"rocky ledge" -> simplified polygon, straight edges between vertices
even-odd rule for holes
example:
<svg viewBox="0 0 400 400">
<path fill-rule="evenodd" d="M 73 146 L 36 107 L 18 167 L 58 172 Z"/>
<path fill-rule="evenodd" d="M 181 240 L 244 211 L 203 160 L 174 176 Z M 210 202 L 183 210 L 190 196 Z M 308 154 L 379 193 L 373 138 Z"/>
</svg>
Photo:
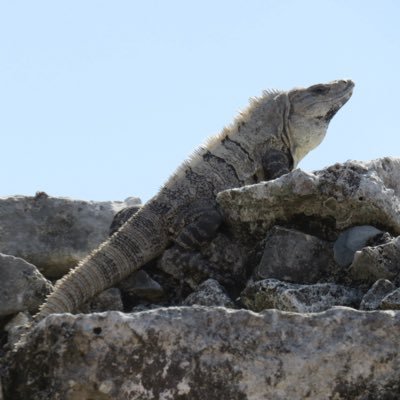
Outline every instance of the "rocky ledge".
<svg viewBox="0 0 400 400">
<path fill-rule="evenodd" d="M 100 229 L 75 213 L 71 220 L 54 205 L 59 201 L 40 194 L 33 198 L 18 199 L 25 208 L 6 200 L 8 209 L 0 204 L 0 231 L 8 232 L 15 225 L 14 235 L 0 235 L 0 248 L 0 306 L 2 355 L 1 372 L 5 399 L 238 399 L 396 399 L 400 397 L 400 353 L 399 348 L 400 306 L 400 159 L 384 158 L 368 162 L 346 162 L 312 173 L 296 170 L 275 180 L 219 193 L 218 200 L 225 222 L 214 240 L 196 253 L 184 254 L 173 245 L 159 258 L 85 305 L 79 315 L 63 314 L 49 316 L 20 339 L 20 325 L 28 322 L 56 279 L 72 266 L 66 262 L 59 273 L 48 267 L 55 253 L 71 260 L 85 256 L 96 243 L 78 251 L 73 246 L 75 235 L 94 236 L 100 232 L 103 240 L 109 231 L 113 232 L 139 208 L 137 201 L 120 207 L 106 207 L 107 221 Z M 39 210 L 46 208 L 52 211 L 46 220 Z M 68 230 L 60 221 L 69 220 Z M 29 235 L 29 243 L 24 239 L 25 230 Z M 59 232 L 52 236 L 42 232 Z"/>
</svg>

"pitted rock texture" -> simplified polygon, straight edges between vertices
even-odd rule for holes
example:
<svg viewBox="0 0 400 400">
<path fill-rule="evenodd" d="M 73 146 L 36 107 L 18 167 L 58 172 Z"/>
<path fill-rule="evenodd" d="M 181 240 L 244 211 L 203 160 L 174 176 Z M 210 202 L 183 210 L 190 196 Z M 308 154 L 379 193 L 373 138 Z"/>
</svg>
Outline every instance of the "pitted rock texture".
<svg viewBox="0 0 400 400">
<path fill-rule="evenodd" d="M 374 283 L 362 299 L 360 306 L 360 310 L 376 310 L 380 308 L 383 299 L 388 295 L 393 292 L 396 288 L 394 284 L 388 280 L 384 279 L 379 279 Z"/>
<path fill-rule="evenodd" d="M 48 278 L 59 278 L 79 261 L 96 248 L 108 237 L 109 228 L 115 214 L 124 207 L 140 203 L 139 198 L 130 198 L 125 202 L 92 202 L 51 197 L 40 191 L 35 197 L 15 196 L 0 199 L 0 252 L 20 257 L 35 265 Z"/>
<path fill-rule="evenodd" d="M 304 315 L 273 310 L 258 314 L 244 310 L 235 311 L 222 308 L 186 307 L 157 310 L 130 315 L 113 312 L 89 315 L 54 315 L 41 322 L 12 357 L 8 378 L 4 381 L 6 395 L 14 400 L 108 399 L 117 400 L 177 399 L 242 400 L 274 399 L 278 400 L 329 399 L 395 399 L 400 393 L 400 351 L 400 312 L 360 312 L 346 308 L 335 308 L 323 313 Z"/>
<path fill-rule="evenodd" d="M 229 308 L 236 308 L 235 304 L 229 296 L 221 285 L 215 279 L 209 279 L 204 282 L 191 294 L 183 301 L 183 305 L 189 306 L 193 305 L 212 306 L 223 306 Z"/>
<path fill-rule="evenodd" d="M 27 310 L 32 313 L 36 312 L 44 300 L 47 294 L 51 292 L 52 288 L 52 284 L 39 272 L 35 266 L 20 258 L 0 253 L 0 318 Z"/>
<path fill-rule="evenodd" d="M 399 182 L 400 160 L 387 157 L 366 163 L 353 161 L 334 165 L 324 170 L 311 173 L 298 170 L 274 180 L 219 193 L 217 199 L 229 227 L 241 241 L 253 241 L 256 237 L 260 240 L 273 225 L 288 225 L 321 238 L 335 240 L 340 232 L 355 225 L 371 225 L 398 235 L 400 231 L 400 186 Z"/>
<path fill-rule="evenodd" d="M 241 294 L 240 299 L 243 304 L 249 309 L 255 311 L 262 311 L 266 309 L 276 309 L 303 313 L 318 312 L 326 310 L 334 306 L 349 306 L 358 308 L 363 295 L 362 289 L 348 287 L 332 283 L 322 283 L 311 285 L 294 284 L 280 281 L 275 279 L 266 279 L 254 283 L 250 283 Z"/>
<path fill-rule="evenodd" d="M 396 237 L 387 243 L 373 247 L 366 247 L 355 253 L 354 259 L 349 269 L 349 273 L 353 279 L 362 282 L 371 284 L 379 279 L 397 280 L 400 273 L 400 237 Z"/>
</svg>

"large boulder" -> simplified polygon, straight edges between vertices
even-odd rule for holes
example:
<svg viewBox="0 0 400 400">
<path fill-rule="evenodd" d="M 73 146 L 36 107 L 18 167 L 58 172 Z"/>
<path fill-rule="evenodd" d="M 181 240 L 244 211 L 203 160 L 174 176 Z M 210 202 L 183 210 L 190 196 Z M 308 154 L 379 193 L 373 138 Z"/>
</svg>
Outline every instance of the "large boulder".
<svg viewBox="0 0 400 400">
<path fill-rule="evenodd" d="M 7 380 L 3 382 L 7 399 L 24 400 L 98 399 L 102 400 L 199 399 L 220 400 L 299 399 L 397 399 L 400 394 L 400 312 L 387 311 L 361 312 L 346 308 L 337 308 L 321 313 L 307 315 L 270 310 L 262 313 L 221 308 L 187 307 L 173 307 L 128 315 L 115 312 L 87 315 L 53 315 L 41 322 L 11 357 Z"/>
<path fill-rule="evenodd" d="M 321 171 L 310 173 L 298 170 L 274 180 L 240 188 L 224 191 L 218 194 L 217 199 L 225 218 L 227 224 L 240 240 L 247 241 L 261 240 L 269 229 L 277 224 L 294 226 L 300 230 L 324 239 L 335 240 L 341 231 L 356 225 L 370 225 L 381 228 L 395 234 L 400 235 L 400 159 L 387 157 L 366 163 L 353 161 L 334 165 Z"/>
<path fill-rule="evenodd" d="M 35 266 L 20 258 L 0 253 L 0 319 L 6 316 L 27 310 L 32 313 L 36 312 L 39 306 L 44 300 L 46 296 L 52 289 L 51 283 L 39 272 Z"/>
<path fill-rule="evenodd" d="M 59 278 L 78 262 L 96 248 L 108 237 L 110 225 L 116 213 L 127 206 L 137 205 L 141 201 L 137 198 L 129 198 L 124 202 L 100 202 L 76 200 L 51 197 L 40 191 L 35 197 L 17 196 L 0 198 L 0 252 L 20 257 L 37 266 L 42 273 L 48 278 Z"/>
</svg>

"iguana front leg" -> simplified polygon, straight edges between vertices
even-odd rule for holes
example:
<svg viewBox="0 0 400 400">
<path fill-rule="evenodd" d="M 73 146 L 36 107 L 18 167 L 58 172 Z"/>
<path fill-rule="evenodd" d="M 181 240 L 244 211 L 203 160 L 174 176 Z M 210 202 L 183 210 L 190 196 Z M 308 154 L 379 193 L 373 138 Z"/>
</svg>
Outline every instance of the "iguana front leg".
<svg viewBox="0 0 400 400">
<path fill-rule="evenodd" d="M 187 284 L 192 290 L 208 278 L 213 278 L 223 285 L 232 286 L 233 284 L 233 280 L 221 273 L 218 265 L 212 262 L 199 251 L 193 250 L 188 250 L 184 249 L 178 245 L 175 245 L 165 251 L 158 263 L 158 268 L 176 279 L 181 284 L 176 289 L 179 298 L 182 293 L 184 284 Z"/>
<path fill-rule="evenodd" d="M 266 153 L 262 158 L 262 165 L 264 173 L 264 180 L 271 180 L 279 177 L 290 172 L 293 168 L 293 159 L 289 151 L 286 152 L 282 150 L 270 149 Z"/>
<path fill-rule="evenodd" d="M 215 208 L 210 208 L 204 210 L 190 222 L 182 228 L 179 234 L 175 237 L 173 241 L 182 248 L 186 250 L 194 250 L 198 249 L 205 244 L 211 241 L 215 236 L 218 229 L 222 222 L 222 217 L 219 211 Z"/>
<path fill-rule="evenodd" d="M 160 268 L 180 281 L 182 286 L 185 281 L 193 290 L 199 284 L 208 278 L 213 278 L 224 284 L 232 282 L 219 273 L 219 267 L 202 255 L 200 250 L 214 239 L 221 224 L 223 219 L 221 214 L 216 207 L 206 206 L 199 201 L 197 204 L 193 203 L 191 208 L 181 214 L 180 218 L 178 218 L 179 224 L 175 228 L 178 232 L 173 239 L 174 245 L 165 252 L 160 262 Z"/>
</svg>

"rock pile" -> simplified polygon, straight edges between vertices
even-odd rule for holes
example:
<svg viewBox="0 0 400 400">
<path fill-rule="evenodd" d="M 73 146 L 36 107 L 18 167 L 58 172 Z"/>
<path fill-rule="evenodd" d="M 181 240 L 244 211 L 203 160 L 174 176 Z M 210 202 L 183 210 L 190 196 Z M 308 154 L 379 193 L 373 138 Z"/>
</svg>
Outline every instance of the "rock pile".
<svg viewBox="0 0 400 400">
<path fill-rule="evenodd" d="M 275 180 L 219 193 L 218 202 L 224 216 L 224 223 L 215 239 L 197 253 L 185 253 L 172 246 L 160 257 L 112 288 L 100 294 L 77 315 L 63 314 L 50 316 L 28 333 L 24 342 L 12 349 L 19 336 L 19 325 L 28 321 L 52 286 L 52 282 L 88 253 L 138 210 L 138 200 L 127 203 L 91 203 L 86 212 L 82 203 L 50 198 L 41 194 L 33 198 L 13 198 L 0 200 L 0 257 L 0 311 L 3 355 L 2 372 L 5 399 L 227 399 L 394 399 L 400 397 L 400 335 L 400 185 L 400 159 L 384 158 L 369 162 L 346 162 L 312 173 L 296 170 Z"/>
</svg>

